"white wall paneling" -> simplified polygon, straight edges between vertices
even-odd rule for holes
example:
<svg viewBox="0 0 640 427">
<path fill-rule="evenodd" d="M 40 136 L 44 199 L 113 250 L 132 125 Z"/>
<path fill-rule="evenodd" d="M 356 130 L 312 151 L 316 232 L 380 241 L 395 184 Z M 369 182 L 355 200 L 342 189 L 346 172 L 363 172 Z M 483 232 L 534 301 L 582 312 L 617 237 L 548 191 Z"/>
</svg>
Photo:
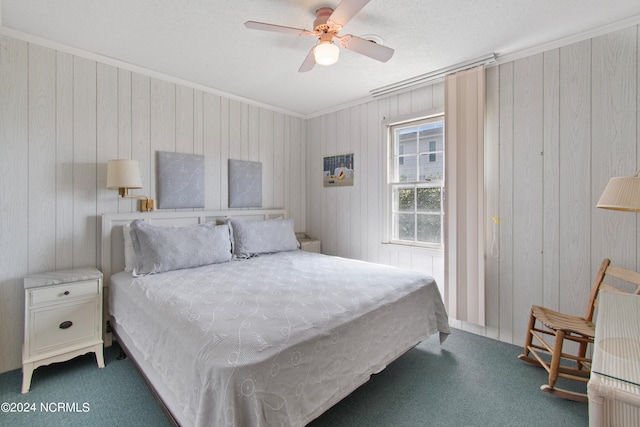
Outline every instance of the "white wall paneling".
<svg viewBox="0 0 640 427">
<path fill-rule="evenodd" d="M 209 167 L 206 164 L 219 164 L 222 162 L 220 148 L 222 143 L 223 133 L 223 128 L 221 125 L 223 118 L 222 113 L 223 111 L 220 96 L 209 94 L 204 94 L 204 116 L 211 119 L 204 122 L 204 139 L 206 142 L 204 146 L 204 154 L 206 161 L 205 167 L 206 183 L 206 201 L 211 204 L 211 209 L 216 210 L 221 209 L 221 202 L 220 198 L 221 190 L 221 184 L 223 177 L 220 170 Z M 225 132 L 224 137 L 228 137 Z"/>
<path fill-rule="evenodd" d="M 30 180 L 28 164 L 29 160 L 29 86 L 29 51 L 27 43 L 16 40 L 0 35 L 0 111 L 2 126 L 0 126 L 0 181 L 3 187 L 2 196 L 0 200 L 0 243 L 2 249 L 0 259 L 0 317 L 0 348 L 2 352 L 0 356 L 0 371 L 4 372 L 19 367 L 21 363 L 21 355 L 24 297 L 22 277 L 29 272 L 29 226 L 30 220 L 28 212 L 30 198 L 24 188 Z"/>
<path fill-rule="evenodd" d="M 50 161 L 56 155 L 55 132 L 55 106 L 56 52 L 50 49 L 34 46 L 29 46 L 29 90 L 28 97 L 29 111 L 28 148 L 29 156 L 28 163 L 30 171 L 28 185 L 31 190 L 28 194 L 29 198 L 28 223 L 29 264 L 30 268 L 43 269 L 52 269 L 56 266 L 55 237 L 55 216 L 51 215 L 48 209 L 36 209 L 37 206 L 50 207 L 51 195 L 55 193 L 55 180 L 50 178 L 55 176 L 56 168 L 55 163 Z"/>
<path fill-rule="evenodd" d="M 489 144 L 498 142 L 499 150 L 490 150 L 489 165 L 499 165 L 498 185 L 487 185 L 487 215 L 500 217 L 500 261 L 491 258 L 489 264 L 486 334 L 514 344 L 522 344 L 526 326 L 526 316 L 531 304 L 543 304 L 567 313 L 583 314 L 593 278 L 603 257 L 610 257 L 615 264 L 636 270 L 640 268 L 637 259 L 638 228 L 636 214 L 599 210 L 595 205 L 609 177 L 633 174 L 638 168 L 638 87 L 638 28 L 633 27 L 503 64 L 488 70 L 487 88 Z"/>
<path fill-rule="evenodd" d="M 568 313 L 582 314 L 594 275 L 603 257 L 610 257 L 614 263 L 636 270 L 640 270 L 640 258 L 637 251 L 640 233 L 637 214 L 598 210 L 595 205 L 609 177 L 633 174 L 640 166 L 640 111 L 638 107 L 640 71 L 638 67 L 639 43 L 638 26 L 625 29 L 487 68 L 486 83 L 486 268 L 486 328 L 481 328 L 451 319 L 454 325 L 504 341 L 520 345 L 524 338 L 527 315 L 532 304 L 544 304 Z M 308 230 L 322 240 L 324 252 L 425 271 L 442 281 L 442 257 L 432 251 L 382 244 L 385 135 L 383 121 L 443 106 L 443 84 L 437 84 L 378 99 L 359 106 L 308 119 L 309 163 L 307 213 Z M 319 176 L 323 157 L 345 151 L 348 146 L 358 153 L 355 187 L 323 188 Z M 346 239 L 342 219 L 359 217 L 359 227 L 352 226 Z M 351 133 L 340 128 L 345 125 L 351 127 Z M 491 252 L 494 234 L 497 242 Z"/>
<path fill-rule="evenodd" d="M 118 84 L 119 86 L 118 70 L 114 67 L 97 63 L 97 108 L 96 115 L 97 129 L 96 141 L 97 151 L 96 155 L 97 173 L 97 210 L 103 212 L 118 211 L 119 199 L 113 197 L 112 191 L 106 189 L 106 164 L 108 160 L 119 158 L 119 116 L 118 111 L 120 106 Z"/>
<path fill-rule="evenodd" d="M 73 235 L 73 202 L 74 196 L 72 191 L 74 174 L 73 139 L 73 56 L 57 51 L 56 58 L 56 113 L 55 166 L 56 170 L 55 179 L 56 184 L 54 205 L 56 226 L 55 225 L 56 262 L 55 269 L 68 269 L 73 267 L 73 253 L 72 249 Z"/>
<path fill-rule="evenodd" d="M 308 119 L 308 151 L 309 171 L 307 179 L 308 190 L 307 229 L 312 236 L 321 240 L 323 252 L 328 254 L 348 257 L 427 272 L 437 278 L 442 290 L 443 256 L 440 251 L 413 248 L 408 246 L 385 244 L 383 229 L 385 184 L 387 131 L 383 123 L 413 114 L 421 114 L 434 108 L 443 108 L 444 102 L 443 83 L 421 88 Z M 322 179 L 323 157 L 354 152 L 354 186 L 323 188 Z"/>
<path fill-rule="evenodd" d="M 73 196 L 73 236 L 72 241 L 73 267 L 97 266 L 97 231 L 99 225 L 97 219 L 97 115 L 97 64 L 92 61 L 74 56 L 73 79 L 73 182 L 72 190 Z"/>
<path fill-rule="evenodd" d="M 630 175 L 638 169 L 636 135 L 637 121 L 637 81 L 638 47 L 636 26 L 594 39 L 592 47 L 592 80 L 600 83 L 592 86 L 592 104 L 591 119 L 592 142 L 601 141 L 601 144 L 592 143 L 592 163 L 591 198 L 595 204 L 598 200 L 610 176 Z M 637 239 L 633 233 L 621 233 L 621 231 L 635 229 L 636 215 L 596 209 L 592 209 L 593 222 L 600 225 L 593 230 L 593 240 L 598 243 L 592 246 L 591 255 L 592 261 L 606 257 L 628 265 L 636 265 Z"/>
<path fill-rule="evenodd" d="M 499 137 L 500 133 L 498 116 L 499 112 L 499 92 L 495 89 L 499 88 L 499 74 L 496 68 L 485 69 L 486 91 L 486 99 L 485 112 L 486 116 L 485 131 L 485 189 L 494 188 L 485 194 L 486 218 L 488 219 L 486 226 L 485 256 L 486 261 L 485 270 L 485 297 L 486 307 L 499 307 L 499 281 L 500 277 L 499 273 L 500 263 L 503 255 L 500 244 L 500 222 L 495 223 L 494 218 L 500 221 L 499 214 L 500 143 Z M 485 311 L 486 325 L 499 325 L 499 310 Z M 487 335 L 497 340 L 500 330 L 487 326 Z"/>
<path fill-rule="evenodd" d="M 497 117 L 499 132 L 499 182 L 497 188 L 491 187 L 486 189 L 489 194 L 498 190 L 499 208 L 496 214 L 500 221 L 499 226 L 499 242 L 501 257 L 499 264 L 499 282 L 491 285 L 497 285 L 499 297 L 499 306 L 486 308 L 486 313 L 496 310 L 499 314 L 499 323 L 494 325 L 499 332 L 498 336 L 500 340 L 513 343 L 513 286 L 514 280 L 513 261 L 515 245 L 513 231 L 513 199 L 514 189 L 513 184 L 514 144 L 513 139 L 514 129 L 514 103 L 513 78 L 514 63 L 509 63 L 499 67 L 499 86 L 492 88 L 498 92 L 499 102 L 499 113 Z M 497 95 L 487 93 L 487 97 Z M 487 328 L 493 326 L 487 322 Z M 488 126 L 496 126 L 491 122 Z"/>
<path fill-rule="evenodd" d="M 516 325 L 526 325 L 532 300 L 538 304 L 542 303 L 542 243 L 543 229 L 542 225 L 543 155 L 543 119 L 542 115 L 543 91 L 543 55 L 540 54 L 515 61 L 513 71 L 513 95 L 515 101 L 513 107 L 513 188 L 513 215 L 511 223 L 513 227 L 513 235 L 517 237 L 517 250 L 513 254 L 514 283 L 513 288 L 513 316 L 514 330 L 513 337 L 516 342 L 524 342 L 524 330 Z"/>
<path fill-rule="evenodd" d="M 591 246 L 591 207 L 596 201 L 591 200 L 590 178 L 592 173 L 591 162 L 591 147 L 593 142 L 591 138 L 591 56 L 591 40 L 560 48 L 560 143 L 560 180 L 559 184 L 560 200 L 560 208 L 558 213 L 560 221 L 560 241 L 559 256 L 561 268 L 560 272 L 559 309 L 570 311 L 574 313 L 583 312 L 585 304 L 580 302 L 587 296 L 590 285 L 592 264 L 589 251 Z"/>
<path fill-rule="evenodd" d="M 560 136 L 559 132 L 560 116 L 559 112 L 560 92 L 559 72 L 560 62 L 559 49 L 544 53 L 543 110 L 543 178 L 543 222 L 542 226 L 543 242 L 543 261 L 542 305 L 557 310 L 559 296 L 558 291 L 560 284 L 560 260 L 559 256 L 560 236 L 559 210 L 560 196 L 559 186 L 560 172 Z"/>
<path fill-rule="evenodd" d="M 433 274 L 443 289 L 443 258 L 439 252 L 383 243 L 386 132 L 382 122 L 444 106 L 442 82 L 305 119 L 236 100 L 0 35 L 0 172 L 3 188 L 0 211 L 0 372 L 19 368 L 23 321 L 22 276 L 46 270 L 97 265 L 97 216 L 103 213 L 136 211 L 136 202 L 118 199 L 116 192 L 104 189 L 105 161 L 113 157 L 138 159 L 145 188 L 137 192 L 155 198 L 155 151 L 160 150 L 204 154 L 206 163 L 206 210 L 218 210 L 227 208 L 227 159 L 231 157 L 263 162 L 263 207 L 285 207 L 296 222 L 296 228 L 322 240 L 323 252 L 414 269 Z M 640 227 L 636 214 L 596 210 L 595 203 L 610 176 L 633 174 L 640 166 L 639 134 L 640 128 L 638 51 L 640 45 L 637 25 L 608 34 L 497 65 L 487 70 L 486 105 L 487 326 L 483 329 L 460 323 L 455 325 L 508 342 L 521 344 L 529 305 L 542 303 L 570 313 L 581 313 L 597 265 L 605 255 L 626 268 L 640 269 L 638 246 Z M 324 188 L 322 184 L 322 157 L 350 152 L 355 154 L 355 179 L 353 187 Z M 500 256 L 491 257 L 490 247 L 495 232 Z"/>
<path fill-rule="evenodd" d="M 306 231 L 306 120 L 210 93 L 0 35 L 0 172 L 3 190 L 0 202 L 0 373 L 20 367 L 23 324 L 22 277 L 27 274 L 57 269 L 98 266 L 99 214 L 137 211 L 137 201 L 119 199 L 116 191 L 106 190 L 106 161 L 113 158 L 133 158 L 140 162 L 144 188 L 134 192 L 156 198 L 155 168 L 157 151 L 185 152 L 204 155 L 206 164 L 206 210 L 227 210 L 227 158 L 263 162 L 263 207 L 268 208 L 286 208 L 296 224 L 296 231 Z"/>
<path fill-rule="evenodd" d="M 184 153 L 196 154 L 195 151 L 196 150 L 194 138 L 195 128 L 194 90 L 183 86 L 176 86 L 176 120 L 175 127 L 176 125 L 175 152 Z"/>
<path fill-rule="evenodd" d="M 144 194 L 149 196 L 150 183 L 152 170 L 151 167 L 151 133 L 150 129 L 151 118 L 150 114 L 151 108 L 151 78 L 137 73 L 132 73 L 131 78 L 131 149 L 130 158 L 138 161 L 142 177 L 143 192 L 137 192 L 134 194 Z M 129 208 L 134 211 L 137 209 L 137 201 L 132 201 Z M 119 158 L 127 158 L 126 150 L 123 152 L 119 152 Z"/>
</svg>

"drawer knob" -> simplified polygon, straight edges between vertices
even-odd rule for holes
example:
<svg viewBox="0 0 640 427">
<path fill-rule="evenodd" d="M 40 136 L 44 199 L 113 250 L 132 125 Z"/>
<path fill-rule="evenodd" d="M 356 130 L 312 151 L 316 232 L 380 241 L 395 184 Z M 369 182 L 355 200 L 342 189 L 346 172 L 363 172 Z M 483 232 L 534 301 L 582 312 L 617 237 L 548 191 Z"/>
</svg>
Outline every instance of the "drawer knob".
<svg viewBox="0 0 640 427">
<path fill-rule="evenodd" d="M 63 321 L 59 326 L 60 329 L 67 329 L 71 327 L 73 323 L 72 321 Z"/>
<path fill-rule="evenodd" d="M 64 291 L 64 295 L 69 295 L 70 293 L 68 290 L 66 291 Z"/>
</svg>

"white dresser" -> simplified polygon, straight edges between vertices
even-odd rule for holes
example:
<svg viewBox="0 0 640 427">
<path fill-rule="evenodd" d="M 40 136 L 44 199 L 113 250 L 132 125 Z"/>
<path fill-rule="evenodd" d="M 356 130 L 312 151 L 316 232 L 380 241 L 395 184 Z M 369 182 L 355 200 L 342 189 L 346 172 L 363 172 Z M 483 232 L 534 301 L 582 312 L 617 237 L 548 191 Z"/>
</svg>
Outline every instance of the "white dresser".
<svg viewBox="0 0 640 427">
<path fill-rule="evenodd" d="M 102 316 L 103 298 L 102 273 L 94 268 L 87 268 L 50 272 L 31 275 L 24 277 L 25 303 L 25 322 L 23 352 L 23 375 L 22 394 L 29 391 L 33 369 L 53 363 L 66 361 L 89 352 L 95 352 L 97 363 L 100 368 L 104 367 L 102 331 Z"/>
</svg>

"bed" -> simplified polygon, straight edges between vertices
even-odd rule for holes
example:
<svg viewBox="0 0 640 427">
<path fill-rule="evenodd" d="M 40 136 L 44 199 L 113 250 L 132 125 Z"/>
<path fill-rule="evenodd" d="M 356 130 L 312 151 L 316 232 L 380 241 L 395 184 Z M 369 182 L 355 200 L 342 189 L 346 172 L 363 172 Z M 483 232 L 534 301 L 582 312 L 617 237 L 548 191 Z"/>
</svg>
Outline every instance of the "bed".
<svg viewBox="0 0 640 427">
<path fill-rule="evenodd" d="M 442 343 L 450 332 L 446 312 L 435 281 L 425 274 L 374 264 L 297 250 L 292 222 L 282 210 L 111 214 L 103 216 L 102 270 L 107 284 L 109 325 L 119 343 L 134 361 L 176 424 L 187 426 L 259 426 L 263 425 L 302 426 L 316 418 L 398 357 L 426 338 L 437 333 Z M 163 261 L 146 262 L 145 247 L 167 239 L 168 232 L 184 237 L 187 230 L 191 233 L 209 233 L 210 240 L 203 243 L 208 250 L 188 255 L 176 267 L 174 258 L 167 255 Z M 126 235 L 134 235 L 134 251 L 139 257 L 133 270 L 124 256 Z M 226 246 L 209 260 L 197 260 L 201 253 L 211 253 L 210 248 L 224 245 L 225 231 L 230 241 L 231 257 L 224 254 Z M 122 228 L 129 225 L 135 232 L 126 234 Z M 194 234 L 185 237 L 191 243 Z"/>
</svg>

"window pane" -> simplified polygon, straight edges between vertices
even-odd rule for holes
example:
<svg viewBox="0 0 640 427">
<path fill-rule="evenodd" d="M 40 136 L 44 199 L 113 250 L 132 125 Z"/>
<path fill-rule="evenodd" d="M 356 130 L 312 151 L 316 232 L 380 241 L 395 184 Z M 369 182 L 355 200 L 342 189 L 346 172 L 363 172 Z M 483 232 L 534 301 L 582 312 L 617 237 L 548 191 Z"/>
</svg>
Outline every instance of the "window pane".
<svg viewBox="0 0 640 427">
<path fill-rule="evenodd" d="M 415 202 L 415 193 L 413 188 L 401 188 L 397 190 L 397 210 L 403 212 L 414 212 Z"/>
<path fill-rule="evenodd" d="M 420 151 L 424 152 L 428 151 L 428 141 L 442 141 L 443 137 L 443 122 L 439 121 L 426 126 L 420 128 Z"/>
<path fill-rule="evenodd" d="M 435 155 L 436 147 L 436 142 L 434 141 L 429 141 L 429 152 L 432 154 L 429 154 L 429 162 L 435 162 L 436 160 L 436 153 Z"/>
<path fill-rule="evenodd" d="M 417 214 L 417 241 L 425 243 L 441 244 L 441 215 Z"/>
<path fill-rule="evenodd" d="M 420 141 L 419 148 L 421 153 L 426 153 L 432 151 L 436 151 L 435 144 L 435 140 L 432 138 L 421 138 Z"/>
<path fill-rule="evenodd" d="M 409 156 L 405 156 L 399 157 L 398 162 L 396 166 L 398 173 L 398 177 L 397 175 L 398 182 L 414 182 L 416 178 L 417 159 L 415 155 L 411 155 Z"/>
<path fill-rule="evenodd" d="M 417 211 L 426 212 L 441 213 L 441 188 L 417 188 Z"/>
<path fill-rule="evenodd" d="M 417 149 L 417 134 L 414 129 L 412 132 L 408 132 L 400 133 L 397 138 L 396 150 L 396 154 L 415 154 Z"/>
<path fill-rule="evenodd" d="M 435 154 L 424 154 L 420 155 L 419 176 L 419 181 L 437 181 L 442 180 L 443 174 L 443 160 L 442 153 L 438 152 Z M 431 156 L 435 157 L 435 161 L 431 161 Z"/>
<path fill-rule="evenodd" d="M 398 214 L 397 216 L 398 232 L 397 239 L 400 240 L 415 241 L 415 218 L 413 214 Z"/>
</svg>

